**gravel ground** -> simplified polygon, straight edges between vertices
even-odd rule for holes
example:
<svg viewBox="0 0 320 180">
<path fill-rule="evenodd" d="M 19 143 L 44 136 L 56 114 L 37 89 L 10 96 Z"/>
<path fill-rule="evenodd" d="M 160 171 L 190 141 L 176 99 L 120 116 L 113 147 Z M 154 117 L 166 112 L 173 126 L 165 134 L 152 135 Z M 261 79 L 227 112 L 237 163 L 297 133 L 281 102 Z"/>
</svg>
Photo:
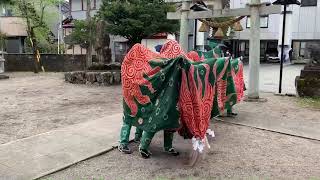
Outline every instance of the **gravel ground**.
<svg viewBox="0 0 320 180">
<path fill-rule="evenodd" d="M 0 144 L 49 131 L 57 128 L 82 122 L 98 118 L 115 113 L 122 112 L 122 101 L 121 86 L 103 87 L 80 85 L 76 85 L 65 83 L 63 79 L 63 73 L 42 73 L 38 74 L 22 72 L 23 73 L 9 73 L 10 79 L 0 81 Z M 267 87 L 269 82 L 276 82 L 278 69 L 278 65 L 261 65 L 261 91 L 274 92 L 275 84 Z M 287 66 L 285 74 L 297 74 L 302 66 Z M 285 78 L 284 82 L 288 82 L 288 85 L 284 84 L 284 88 L 294 89 L 294 84 L 290 78 Z M 245 68 L 247 76 L 247 65 Z"/>
<path fill-rule="evenodd" d="M 161 152 L 162 141 L 161 132 L 155 139 L 151 147 L 154 156 L 148 160 L 141 159 L 136 151 L 131 155 L 122 155 L 115 150 L 111 152 L 83 162 L 44 178 L 64 180 L 83 179 L 155 179 L 159 178 L 174 179 L 208 179 L 212 178 L 231 179 L 265 178 L 272 179 L 305 179 L 314 177 L 320 179 L 320 142 L 308 140 L 250 128 L 217 122 L 213 128 L 216 132 L 217 137 L 211 143 L 212 147 L 201 162 L 191 169 L 183 164 L 187 160 L 188 150 L 191 146 L 190 141 L 183 140 L 179 137 L 175 138 L 175 146 L 183 154 L 179 157 L 171 157 Z M 31 73 L 12 73 L 9 80 L 0 80 L 0 144 L 45 132 L 61 127 L 83 122 L 121 112 L 121 86 L 103 87 L 67 84 L 63 80 L 63 73 L 46 73 L 38 75 Z M 299 118 L 303 117 L 312 120 L 317 120 L 319 111 L 307 109 L 300 109 L 295 98 L 273 96 L 269 94 L 261 94 L 269 99 L 267 111 L 272 112 L 272 116 L 280 116 L 284 119 Z M 239 112 L 257 108 L 255 103 L 244 103 L 238 107 Z M 137 145 L 132 144 L 133 149 L 137 150 Z"/>
<path fill-rule="evenodd" d="M 0 144 L 18 139 L 27 137 L 52 130 L 57 128 L 66 126 L 91 120 L 92 118 L 97 119 L 115 113 L 122 112 L 121 90 L 121 86 L 103 87 L 69 84 L 64 82 L 62 73 L 41 73 L 38 75 L 31 73 L 10 73 L 10 79 L 0 81 Z"/>
<path fill-rule="evenodd" d="M 160 132 L 158 136 L 152 143 L 151 148 L 153 155 L 151 159 L 145 160 L 138 155 L 136 143 L 130 146 L 136 151 L 131 155 L 123 155 L 116 150 L 100 156 L 80 163 L 67 169 L 43 178 L 53 180 L 78 180 L 83 179 L 87 180 L 92 179 L 133 180 L 174 179 L 211 179 L 215 178 L 220 179 L 301 179 L 320 178 L 320 142 L 303 139 L 260 130 L 218 122 L 215 124 L 216 138 L 210 142 L 212 147 L 203 159 L 195 167 L 191 168 L 184 165 L 188 154 L 186 150 L 191 146 L 190 142 L 179 137 L 175 139 L 175 146 L 183 154 L 178 157 L 172 157 L 162 152 L 162 138 Z"/>
</svg>

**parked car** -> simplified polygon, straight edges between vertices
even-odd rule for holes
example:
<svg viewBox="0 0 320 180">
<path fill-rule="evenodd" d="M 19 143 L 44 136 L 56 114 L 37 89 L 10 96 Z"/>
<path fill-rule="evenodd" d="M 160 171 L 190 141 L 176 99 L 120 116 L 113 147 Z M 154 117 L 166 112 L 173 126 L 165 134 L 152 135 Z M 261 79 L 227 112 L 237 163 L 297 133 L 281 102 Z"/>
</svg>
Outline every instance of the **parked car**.
<svg viewBox="0 0 320 180">
<path fill-rule="evenodd" d="M 280 60 L 278 56 L 278 50 L 275 48 L 270 48 L 266 50 L 266 61 L 269 62 L 280 62 Z"/>
</svg>

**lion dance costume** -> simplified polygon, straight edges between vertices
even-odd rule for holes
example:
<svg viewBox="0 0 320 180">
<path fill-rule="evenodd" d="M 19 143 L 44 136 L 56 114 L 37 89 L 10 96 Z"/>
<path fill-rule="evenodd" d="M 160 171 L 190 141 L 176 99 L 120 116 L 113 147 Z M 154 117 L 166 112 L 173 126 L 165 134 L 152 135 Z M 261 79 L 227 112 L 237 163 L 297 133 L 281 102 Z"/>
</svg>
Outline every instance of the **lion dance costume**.
<svg viewBox="0 0 320 180">
<path fill-rule="evenodd" d="M 192 51 L 186 54 L 176 41 L 171 40 L 164 44 L 159 54 L 154 52 L 137 43 L 128 53 L 123 61 L 121 71 L 123 91 L 123 125 L 120 136 L 120 145 L 127 145 L 129 137 L 131 126 L 134 126 L 143 131 L 139 148 L 141 153 L 146 159 L 151 154 L 148 150 L 153 137 L 158 131 L 164 130 L 164 145 L 165 151 L 171 152 L 175 155 L 177 155 L 172 146 L 173 132 L 178 131 L 179 134 L 185 138 L 192 139 L 194 150 L 202 152 L 205 145 L 206 135 L 208 134 L 215 135 L 209 128 L 210 120 L 224 111 L 225 107 L 231 107 L 240 101 L 243 96 L 243 65 L 239 59 L 220 58 L 212 52 L 207 52 L 203 53 Z"/>
</svg>

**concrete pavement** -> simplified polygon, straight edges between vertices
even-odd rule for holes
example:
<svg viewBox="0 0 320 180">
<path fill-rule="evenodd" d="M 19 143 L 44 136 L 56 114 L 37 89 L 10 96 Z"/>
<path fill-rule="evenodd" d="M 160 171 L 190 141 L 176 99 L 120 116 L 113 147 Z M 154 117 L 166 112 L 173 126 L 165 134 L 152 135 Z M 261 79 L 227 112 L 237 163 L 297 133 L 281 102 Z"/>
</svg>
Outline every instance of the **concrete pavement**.
<svg viewBox="0 0 320 180">
<path fill-rule="evenodd" d="M 261 96 L 269 101 L 264 103 L 248 102 L 243 102 L 240 104 L 235 106 L 234 111 L 239 113 L 237 117 L 233 118 L 223 118 L 223 121 L 229 122 L 235 124 L 248 126 L 271 131 L 278 132 L 291 135 L 320 141 L 320 111 L 315 109 L 303 108 L 299 106 L 297 101 L 295 98 L 289 97 L 275 96 L 269 93 L 262 93 Z"/>
<path fill-rule="evenodd" d="M 9 179 L 27 180 L 34 179 L 67 167 L 81 161 L 113 149 L 117 144 L 122 123 L 122 114 L 116 114 L 107 117 L 70 126 L 34 136 L 0 145 L 0 179 L 10 180 Z"/>
<path fill-rule="evenodd" d="M 261 64 L 260 71 L 260 91 L 265 92 L 278 93 L 279 83 L 280 65 L 278 64 Z M 301 69 L 303 69 L 304 65 L 285 65 L 283 71 L 283 76 L 282 87 L 283 93 L 294 94 L 296 94 L 295 81 L 296 76 L 299 76 L 300 74 Z M 244 70 L 245 82 L 248 89 L 249 71 L 249 66 L 245 64 Z"/>
</svg>

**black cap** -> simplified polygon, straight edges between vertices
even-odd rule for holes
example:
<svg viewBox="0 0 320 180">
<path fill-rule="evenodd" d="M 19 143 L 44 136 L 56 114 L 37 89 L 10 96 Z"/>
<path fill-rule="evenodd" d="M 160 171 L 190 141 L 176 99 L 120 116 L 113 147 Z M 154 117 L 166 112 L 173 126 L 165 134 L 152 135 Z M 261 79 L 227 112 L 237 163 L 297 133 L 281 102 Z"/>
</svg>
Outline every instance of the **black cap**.
<svg viewBox="0 0 320 180">
<path fill-rule="evenodd" d="M 301 3 L 297 0 L 277 0 L 271 4 L 278 5 L 288 5 L 292 4 L 301 5 Z"/>
</svg>

